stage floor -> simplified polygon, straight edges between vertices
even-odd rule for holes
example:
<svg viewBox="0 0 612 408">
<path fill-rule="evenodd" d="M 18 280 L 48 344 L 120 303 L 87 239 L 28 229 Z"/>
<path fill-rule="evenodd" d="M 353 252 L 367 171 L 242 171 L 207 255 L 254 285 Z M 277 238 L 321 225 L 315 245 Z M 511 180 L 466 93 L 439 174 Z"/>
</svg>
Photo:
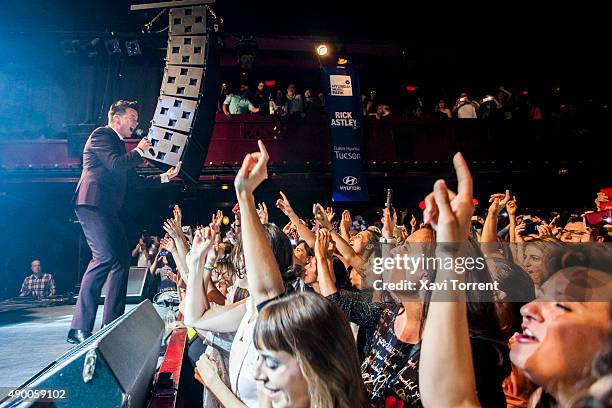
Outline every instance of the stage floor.
<svg viewBox="0 0 612 408">
<path fill-rule="evenodd" d="M 0 311 L 0 388 L 7 387 L 17 387 L 68 351 L 73 345 L 66 342 L 66 336 L 71 324 L 74 305 L 62 305 L 60 306 L 22 308 L 18 310 Z M 99 330 L 102 320 L 103 306 L 99 306 L 94 331 Z M 162 319 L 166 312 L 166 308 L 154 305 Z M 126 312 L 132 309 L 137 305 L 126 305 Z"/>
</svg>

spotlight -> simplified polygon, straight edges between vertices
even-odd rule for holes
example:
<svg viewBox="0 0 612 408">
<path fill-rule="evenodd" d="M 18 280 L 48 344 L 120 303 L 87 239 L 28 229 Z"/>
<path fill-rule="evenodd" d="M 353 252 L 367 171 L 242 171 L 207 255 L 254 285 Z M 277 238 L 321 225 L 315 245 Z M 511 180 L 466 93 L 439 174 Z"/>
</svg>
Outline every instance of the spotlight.
<svg viewBox="0 0 612 408">
<path fill-rule="evenodd" d="M 222 184 L 224 185 L 221 185 L 221 189 L 224 190 L 228 190 L 229 188 L 230 187 L 226 184 Z"/>
<path fill-rule="evenodd" d="M 131 41 L 126 41 L 125 44 L 126 49 L 128 57 L 129 56 L 134 56 L 141 55 L 141 51 L 140 46 L 138 40 L 133 40 Z"/>
<path fill-rule="evenodd" d="M 337 61 L 337 64 L 340 65 L 346 65 L 348 63 L 348 59 L 347 58 L 339 57 Z"/>
<path fill-rule="evenodd" d="M 113 39 L 111 40 L 106 40 L 105 42 L 105 46 L 108 53 L 109 54 L 117 54 L 121 53 L 121 49 L 119 41 L 117 39 Z"/>
<path fill-rule="evenodd" d="M 316 47 L 316 51 L 319 56 L 325 56 L 328 54 L 329 50 L 328 46 L 324 44 L 321 44 Z"/>
<path fill-rule="evenodd" d="M 408 85 L 405 87 L 406 91 L 411 92 L 413 92 L 417 90 L 417 86 L 412 85 Z"/>
<path fill-rule="evenodd" d="M 222 220 L 223 225 L 228 225 L 230 222 L 230 218 L 228 216 L 224 216 Z"/>
</svg>

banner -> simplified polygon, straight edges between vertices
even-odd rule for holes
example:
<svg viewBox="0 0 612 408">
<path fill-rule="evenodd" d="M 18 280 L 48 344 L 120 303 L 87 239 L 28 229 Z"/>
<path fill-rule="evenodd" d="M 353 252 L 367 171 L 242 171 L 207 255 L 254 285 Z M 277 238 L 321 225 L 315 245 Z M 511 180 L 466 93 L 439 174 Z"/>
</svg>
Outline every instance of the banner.
<svg viewBox="0 0 612 408">
<path fill-rule="evenodd" d="M 363 137 L 363 116 L 360 97 L 359 81 L 356 71 L 350 68 L 339 67 L 335 68 L 322 67 L 326 107 L 326 112 L 330 129 L 332 152 L 333 202 L 368 201 L 368 193 L 366 179 L 362 169 L 363 151 L 362 141 Z"/>
</svg>

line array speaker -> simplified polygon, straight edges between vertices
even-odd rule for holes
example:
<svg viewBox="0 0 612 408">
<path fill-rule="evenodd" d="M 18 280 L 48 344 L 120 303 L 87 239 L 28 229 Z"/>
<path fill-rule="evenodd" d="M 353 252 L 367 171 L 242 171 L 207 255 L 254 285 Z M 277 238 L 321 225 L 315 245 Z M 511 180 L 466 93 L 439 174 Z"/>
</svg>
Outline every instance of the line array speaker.
<svg viewBox="0 0 612 408">
<path fill-rule="evenodd" d="M 179 161 L 183 162 L 181 175 L 192 183 L 197 183 L 212 134 L 217 106 L 217 95 L 219 91 L 220 74 L 219 47 L 217 35 L 207 5 L 172 8 L 169 13 L 169 34 L 164 73 L 157 105 L 147 136 L 152 144 L 153 151 L 144 153 L 147 159 L 168 166 L 176 166 Z"/>
</svg>

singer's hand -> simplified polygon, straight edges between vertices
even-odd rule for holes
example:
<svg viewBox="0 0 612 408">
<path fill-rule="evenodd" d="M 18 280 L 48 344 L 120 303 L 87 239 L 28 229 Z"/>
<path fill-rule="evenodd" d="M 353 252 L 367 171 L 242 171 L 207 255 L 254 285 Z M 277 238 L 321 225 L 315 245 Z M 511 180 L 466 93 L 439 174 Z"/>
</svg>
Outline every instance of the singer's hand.
<svg viewBox="0 0 612 408">
<path fill-rule="evenodd" d="M 144 152 L 148 152 L 149 150 L 152 146 L 150 141 L 148 138 L 144 137 L 139 142 L 137 146 L 137 148 L 139 148 Z"/>
<path fill-rule="evenodd" d="M 166 173 L 166 174 L 170 180 L 171 179 L 178 175 L 180 171 L 182 165 L 182 161 L 179 161 L 179 162 L 176 167 L 173 167 L 167 170 Z"/>
</svg>

